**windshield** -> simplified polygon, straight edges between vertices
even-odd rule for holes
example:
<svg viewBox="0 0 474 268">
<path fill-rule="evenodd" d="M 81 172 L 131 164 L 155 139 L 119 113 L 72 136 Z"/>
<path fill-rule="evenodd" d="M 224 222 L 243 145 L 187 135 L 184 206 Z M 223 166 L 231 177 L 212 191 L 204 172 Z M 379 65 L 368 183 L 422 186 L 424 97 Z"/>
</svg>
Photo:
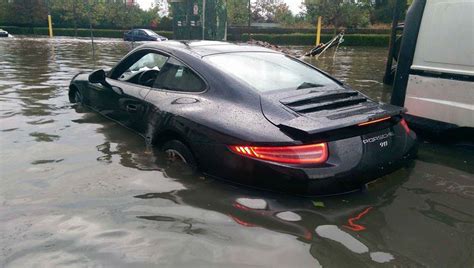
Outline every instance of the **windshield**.
<svg viewBox="0 0 474 268">
<path fill-rule="evenodd" d="M 299 89 L 332 85 L 338 85 L 334 81 L 324 75 L 316 70 L 302 63 L 282 54 L 273 53 L 251 52 L 240 52 L 238 53 L 229 53 L 206 56 L 204 60 L 228 74 L 246 83 L 260 91 L 269 91 L 287 89 Z"/>
</svg>

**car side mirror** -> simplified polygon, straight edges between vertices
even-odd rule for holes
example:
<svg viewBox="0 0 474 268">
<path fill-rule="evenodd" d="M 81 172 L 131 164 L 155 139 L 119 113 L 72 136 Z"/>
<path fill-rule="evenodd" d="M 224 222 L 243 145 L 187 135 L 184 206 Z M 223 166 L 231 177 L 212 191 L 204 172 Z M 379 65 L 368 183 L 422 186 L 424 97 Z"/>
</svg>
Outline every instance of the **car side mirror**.
<svg viewBox="0 0 474 268">
<path fill-rule="evenodd" d="M 107 85 L 106 78 L 106 74 L 104 70 L 100 69 L 101 70 L 96 70 L 91 73 L 88 78 L 88 81 L 91 83 L 99 83 L 105 85 Z"/>
</svg>

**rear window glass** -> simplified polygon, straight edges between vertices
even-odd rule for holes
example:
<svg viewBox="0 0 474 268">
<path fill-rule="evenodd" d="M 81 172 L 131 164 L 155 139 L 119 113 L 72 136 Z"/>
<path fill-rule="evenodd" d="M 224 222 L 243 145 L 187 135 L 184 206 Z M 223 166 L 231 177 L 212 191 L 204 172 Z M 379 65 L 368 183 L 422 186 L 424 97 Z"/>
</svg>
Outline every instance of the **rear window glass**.
<svg viewBox="0 0 474 268">
<path fill-rule="evenodd" d="M 318 71 L 294 59 L 282 54 L 274 53 L 250 52 L 241 52 L 237 53 L 229 53 L 206 56 L 204 60 L 226 73 L 246 83 L 259 91 L 269 91 L 285 89 L 298 89 L 314 87 L 319 87 L 331 85 L 338 85 L 334 81 Z"/>
</svg>

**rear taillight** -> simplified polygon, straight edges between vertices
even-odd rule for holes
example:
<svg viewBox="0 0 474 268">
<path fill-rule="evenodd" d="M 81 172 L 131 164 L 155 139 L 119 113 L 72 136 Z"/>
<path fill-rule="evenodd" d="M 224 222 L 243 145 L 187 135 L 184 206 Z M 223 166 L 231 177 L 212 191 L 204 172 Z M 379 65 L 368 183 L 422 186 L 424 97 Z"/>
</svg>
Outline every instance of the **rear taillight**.
<svg viewBox="0 0 474 268">
<path fill-rule="evenodd" d="M 403 117 L 402 120 L 401 119 L 400 123 L 408 135 L 409 132 L 410 134 L 410 129 L 405 119 Z"/>
<path fill-rule="evenodd" d="M 293 146 L 284 146 L 278 147 L 270 146 L 266 147 L 258 146 L 251 146 L 233 145 L 229 146 L 230 150 L 235 153 L 244 156 L 257 159 L 280 163 L 293 164 L 320 164 L 326 162 L 328 155 L 327 143 L 316 144 Z"/>
</svg>

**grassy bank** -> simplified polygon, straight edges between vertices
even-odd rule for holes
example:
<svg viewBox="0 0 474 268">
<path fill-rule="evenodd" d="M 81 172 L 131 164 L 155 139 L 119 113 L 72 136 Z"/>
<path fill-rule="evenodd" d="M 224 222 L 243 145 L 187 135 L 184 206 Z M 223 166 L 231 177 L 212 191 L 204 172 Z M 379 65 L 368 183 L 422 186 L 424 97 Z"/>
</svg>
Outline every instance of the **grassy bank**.
<svg viewBox="0 0 474 268">
<path fill-rule="evenodd" d="M 314 45 L 315 39 L 315 33 L 291 33 L 287 34 L 279 33 L 256 33 L 251 35 L 252 39 L 264 41 L 274 44 L 281 45 L 295 45 L 310 46 Z M 388 46 L 389 40 L 389 35 L 385 34 L 345 34 L 343 46 Z M 48 35 L 48 28 L 44 27 L 29 28 L 27 27 L 16 27 L 0 26 L 0 27 L 14 35 Z M 122 38 L 125 30 L 99 29 L 93 29 L 94 37 Z M 76 34 L 74 30 L 69 28 L 54 28 L 54 36 L 75 36 Z M 229 41 L 246 41 L 249 39 L 247 34 L 231 34 L 227 37 Z M 90 37 L 90 29 L 77 29 L 77 37 Z M 169 38 L 173 38 L 173 33 L 169 31 L 157 31 L 158 34 Z M 331 34 L 323 34 L 321 38 L 323 43 L 329 40 L 334 36 Z"/>
</svg>

